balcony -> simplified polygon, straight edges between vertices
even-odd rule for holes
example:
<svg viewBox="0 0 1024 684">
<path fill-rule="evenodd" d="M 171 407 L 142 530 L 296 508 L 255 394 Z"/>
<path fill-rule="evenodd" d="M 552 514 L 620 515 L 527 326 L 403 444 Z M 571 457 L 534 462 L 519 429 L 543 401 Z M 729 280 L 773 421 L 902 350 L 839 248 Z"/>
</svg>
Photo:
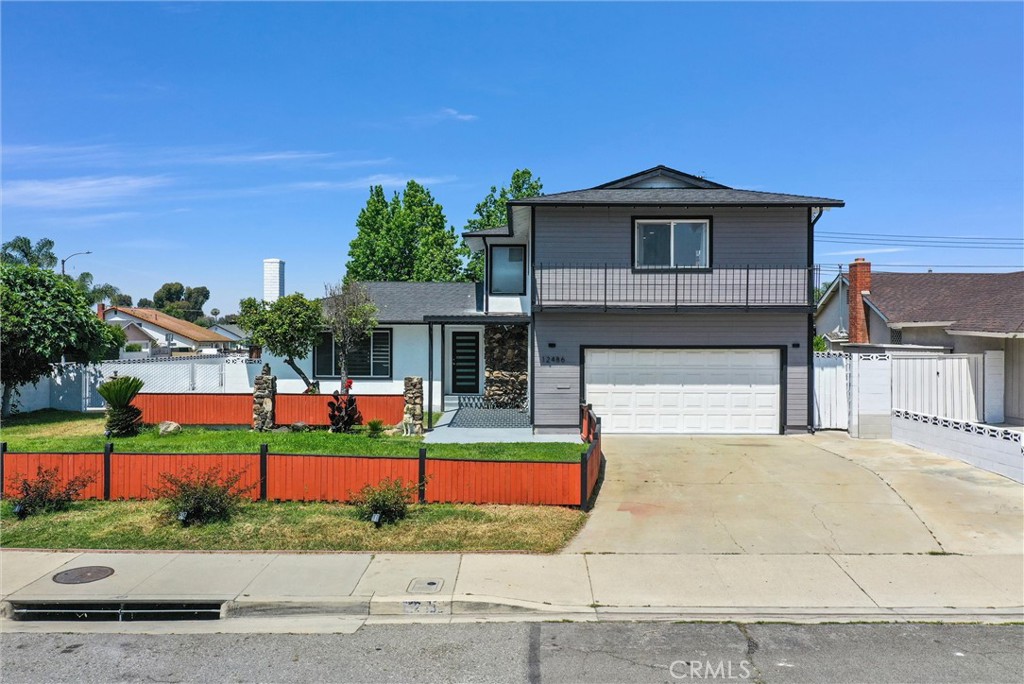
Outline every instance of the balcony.
<svg viewBox="0 0 1024 684">
<path fill-rule="evenodd" d="M 688 270 L 668 269 L 635 270 L 627 263 L 582 264 L 578 263 L 543 263 L 535 265 L 534 279 L 535 309 L 580 308 L 603 310 L 637 308 L 676 310 L 707 308 L 760 309 L 769 307 L 808 308 L 812 303 L 811 285 L 817 281 L 817 268 L 743 265 Z"/>
</svg>

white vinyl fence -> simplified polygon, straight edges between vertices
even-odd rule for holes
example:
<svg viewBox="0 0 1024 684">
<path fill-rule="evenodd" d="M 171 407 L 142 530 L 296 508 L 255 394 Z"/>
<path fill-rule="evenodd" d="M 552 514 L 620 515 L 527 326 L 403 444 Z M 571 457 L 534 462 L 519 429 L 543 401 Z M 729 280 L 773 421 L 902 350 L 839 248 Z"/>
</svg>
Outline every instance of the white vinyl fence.
<svg viewBox="0 0 1024 684">
<path fill-rule="evenodd" d="M 951 354 L 945 355 L 910 356 L 892 356 L 892 409 L 934 416 L 951 420 L 977 422 L 984 419 L 984 367 L 982 354 Z"/>
<path fill-rule="evenodd" d="M 814 429 L 825 429 L 847 430 L 849 425 L 849 398 L 848 375 L 849 355 L 841 352 L 815 352 L 813 360 L 814 414 Z"/>
</svg>

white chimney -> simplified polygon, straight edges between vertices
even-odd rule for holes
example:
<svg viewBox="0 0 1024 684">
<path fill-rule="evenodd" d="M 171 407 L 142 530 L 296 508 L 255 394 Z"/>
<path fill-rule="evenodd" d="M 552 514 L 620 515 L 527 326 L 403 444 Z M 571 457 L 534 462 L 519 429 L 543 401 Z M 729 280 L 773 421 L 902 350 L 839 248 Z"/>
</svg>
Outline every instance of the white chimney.
<svg viewBox="0 0 1024 684">
<path fill-rule="evenodd" d="M 271 258 L 263 260 L 263 276 L 264 280 L 263 295 L 263 300 L 269 303 L 274 302 L 285 294 L 285 263 L 282 259 Z"/>
</svg>

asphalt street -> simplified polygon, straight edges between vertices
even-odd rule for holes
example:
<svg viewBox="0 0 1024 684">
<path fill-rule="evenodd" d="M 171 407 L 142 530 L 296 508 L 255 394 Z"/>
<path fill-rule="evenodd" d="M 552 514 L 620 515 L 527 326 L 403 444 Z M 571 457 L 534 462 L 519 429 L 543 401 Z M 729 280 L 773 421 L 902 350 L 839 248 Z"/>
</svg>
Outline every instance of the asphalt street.
<svg viewBox="0 0 1024 684">
<path fill-rule="evenodd" d="M 670 682 L 693 681 L 817 682 L 1024 682 L 1024 625 L 857 624 L 797 625 L 776 624 L 548 623 L 535 622 L 438 625 L 368 625 L 349 635 L 242 635 L 4 634 L 0 643 L 0 680 L 6 682 L 531 682 Z"/>
</svg>

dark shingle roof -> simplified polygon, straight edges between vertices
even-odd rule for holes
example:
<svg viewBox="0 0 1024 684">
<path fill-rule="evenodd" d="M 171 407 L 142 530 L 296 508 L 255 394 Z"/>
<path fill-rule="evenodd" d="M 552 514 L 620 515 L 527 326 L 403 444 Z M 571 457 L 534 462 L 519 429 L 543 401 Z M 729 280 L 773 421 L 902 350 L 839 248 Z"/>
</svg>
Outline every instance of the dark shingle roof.
<svg viewBox="0 0 1024 684">
<path fill-rule="evenodd" d="M 578 205 L 587 204 L 606 206 L 660 205 L 675 206 L 805 206 L 839 207 L 846 206 L 842 200 L 818 197 L 723 188 L 595 188 L 591 189 L 559 193 L 518 200 L 512 200 L 507 203 L 512 206 Z"/>
<path fill-rule="evenodd" d="M 481 299 L 477 283 L 411 282 L 364 282 L 367 292 L 378 308 L 377 318 L 379 323 L 422 323 L 425 316 L 464 316 L 481 313 Z"/>
<path fill-rule="evenodd" d="M 881 311 L 891 323 L 955 321 L 947 330 L 999 333 L 1024 332 L 1024 271 L 1008 273 L 908 273 L 872 272 L 869 301 Z"/>
</svg>

